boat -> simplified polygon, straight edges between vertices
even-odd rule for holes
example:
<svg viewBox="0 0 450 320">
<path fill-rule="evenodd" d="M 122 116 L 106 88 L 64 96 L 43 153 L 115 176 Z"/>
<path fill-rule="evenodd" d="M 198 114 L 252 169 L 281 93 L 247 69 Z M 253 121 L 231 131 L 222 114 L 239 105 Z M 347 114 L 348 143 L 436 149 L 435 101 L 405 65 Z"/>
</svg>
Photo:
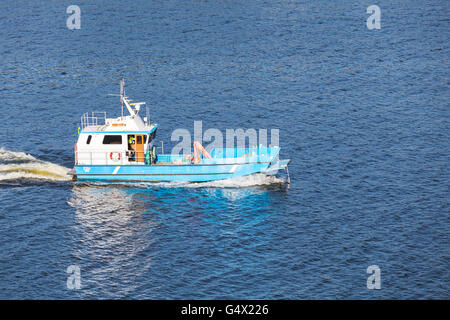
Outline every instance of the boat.
<svg viewBox="0 0 450 320">
<path fill-rule="evenodd" d="M 84 113 L 81 117 L 81 123 L 78 129 L 78 138 L 74 148 L 75 154 L 75 164 L 70 173 L 74 180 L 87 181 L 147 181 L 152 182 L 171 181 L 202 182 L 220 180 L 246 176 L 259 173 L 273 175 L 283 169 L 289 177 L 288 166 L 290 160 L 280 160 L 278 155 L 280 150 L 279 146 L 265 146 L 242 148 L 214 148 L 209 152 L 196 140 L 193 144 L 193 154 L 170 154 L 158 153 L 154 141 L 158 127 L 157 123 L 150 123 L 148 109 L 145 117 L 142 118 L 139 114 L 145 102 L 132 103 L 125 93 L 125 84 L 121 78 L 119 95 L 122 109 L 122 115 L 116 118 L 106 118 L 106 112 L 96 112 Z M 124 105 L 129 114 L 124 116 Z"/>
</svg>

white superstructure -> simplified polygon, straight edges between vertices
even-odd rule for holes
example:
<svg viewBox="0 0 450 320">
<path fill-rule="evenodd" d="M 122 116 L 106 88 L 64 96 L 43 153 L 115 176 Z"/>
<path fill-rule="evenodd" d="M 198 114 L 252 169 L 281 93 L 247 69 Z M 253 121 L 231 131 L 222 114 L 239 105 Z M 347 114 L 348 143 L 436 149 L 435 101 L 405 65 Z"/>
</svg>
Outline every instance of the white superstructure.
<svg viewBox="0 0 450 320">
<path fill-rule="evenodd" d="M 121 79 L 121 88 L 120 99 L 122 107 L 122 116 L 115 118 L 106 118 L 106 112 L 99 112 L 85 113 L 81 118 L 81 126 L 79 129 L 79 137 L 75 146 L 76 162 L 79 165 L 103 165 L 126 164 L 144 165 L 147 152 L 150 151 L 151 142 L 156 134 L 157 124 L 152 124 L 148 123 L 148 115 L 143 120 L 138 114 L 141 107 L 146 102 L 133 103 L 124 95 L 124 83 Z M 124 117 L 123 113 L 123 105 L 127 108 L 129 115 Z"/>
</svg>

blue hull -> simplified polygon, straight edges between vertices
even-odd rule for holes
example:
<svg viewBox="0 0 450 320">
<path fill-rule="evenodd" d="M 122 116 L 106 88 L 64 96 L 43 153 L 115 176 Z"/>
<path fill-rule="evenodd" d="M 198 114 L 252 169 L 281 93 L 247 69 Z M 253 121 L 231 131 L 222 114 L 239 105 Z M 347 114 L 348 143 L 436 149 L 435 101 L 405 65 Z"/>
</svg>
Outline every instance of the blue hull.
<svg viewBox="0 0 450 320">
<path fill-rule="evenodd" d="M 202 159 L 200 163 L 196 164 L 187 161 L 183 155 L 159 155 L 156 164 L 148 165 L 143 163 L 139 164 L 124 164 L 120 163 L 114 164 L 79 164 L 75 165 L 75 173 L 77 180 L 114 181 L 170 181 L 203 182 L 221 180 L 251 175 L 257 173 L 265 173 L 272 174 L 275 172 L 286 168 L 290 160 L 278 160 L 277 157 L 279 151 L 279 147 L 269 147 L 261 148 L 246 148 L 212 149 L 211 154 L 212 158 L 208 159 Z"/>
<path fill-rule="evenodd" d="M 212 164 L 180 165 L 133 165 L 113 166 L 91 165 L 75 166 L 76 175 L 78 180 L 127 181 L 183 181 L 200 182 L 220 180 L 244 176 L 266 171 L 270 163 L 264 163 L 225 164 L 214 165 Z"/>
</svg>

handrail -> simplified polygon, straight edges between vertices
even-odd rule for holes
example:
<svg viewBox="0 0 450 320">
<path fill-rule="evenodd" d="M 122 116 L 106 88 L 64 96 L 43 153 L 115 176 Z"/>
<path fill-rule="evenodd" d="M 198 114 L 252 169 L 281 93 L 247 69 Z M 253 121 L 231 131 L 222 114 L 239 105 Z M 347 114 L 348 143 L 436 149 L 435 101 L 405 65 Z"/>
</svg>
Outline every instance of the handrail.
<svg viewBox="0 0 450 320">
<path fill-rule="evenodd" d="M 93 126 L 102 125 L 106 124 L 106 112 L 101 111 L 103 112 L 93 112 L 89 113 L 89 112 L 84 113 L 81 117 L 81 129 L 83 129 L 89 126 Z"/>
<path fill-rule="evenodd" d="M 76 150 L 75 153 L 76 165 L 92 165 L 96 162 L 100 162 L 105 165 L 112 164 L 123 165 L 125 162 L 129 164 L 132 163 L 146 165 L 146 153 L 142 156 L 138 156 L 137 152 L 135 152 L 133 161 L 129 161 L 131 153 L 126 153 L 132 151 L 80 151 Z M 121 156 L 117 156 L 118 153 Z M 95 156 L 99 154 L 101 156 Z M 83 156 L 87 155 L 87 157 Z"/>
</svg>

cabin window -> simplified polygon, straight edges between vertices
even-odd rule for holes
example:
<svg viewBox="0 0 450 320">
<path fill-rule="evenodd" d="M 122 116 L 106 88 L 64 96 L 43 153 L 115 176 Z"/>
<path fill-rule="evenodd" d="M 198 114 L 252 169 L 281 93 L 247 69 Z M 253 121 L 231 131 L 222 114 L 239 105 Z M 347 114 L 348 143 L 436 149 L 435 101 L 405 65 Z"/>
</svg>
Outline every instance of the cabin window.
<svg viewBox="0 0 450 320">
<path fill-rule="evenodd" d="M 103 144 L 122 144 L 122 136 L 120 135 L 105 135 L 103 140 Z"/>
<path fill-rule="evenodd" d="M 142 137 L 143 136 L 139 135 L 137 137 L 137 144 L 142 144 Z"/>
<path fill-rule="evenodd" d="M 90 144 L 90 142 L 92 137 L 90 134 L 87 139 L 86 144 Z"/>
<path fill-rule="evenodd" d="M 147 135 L 144 135 L 144 144 L 146 144 L 147 140 Z"/>
</svg>

